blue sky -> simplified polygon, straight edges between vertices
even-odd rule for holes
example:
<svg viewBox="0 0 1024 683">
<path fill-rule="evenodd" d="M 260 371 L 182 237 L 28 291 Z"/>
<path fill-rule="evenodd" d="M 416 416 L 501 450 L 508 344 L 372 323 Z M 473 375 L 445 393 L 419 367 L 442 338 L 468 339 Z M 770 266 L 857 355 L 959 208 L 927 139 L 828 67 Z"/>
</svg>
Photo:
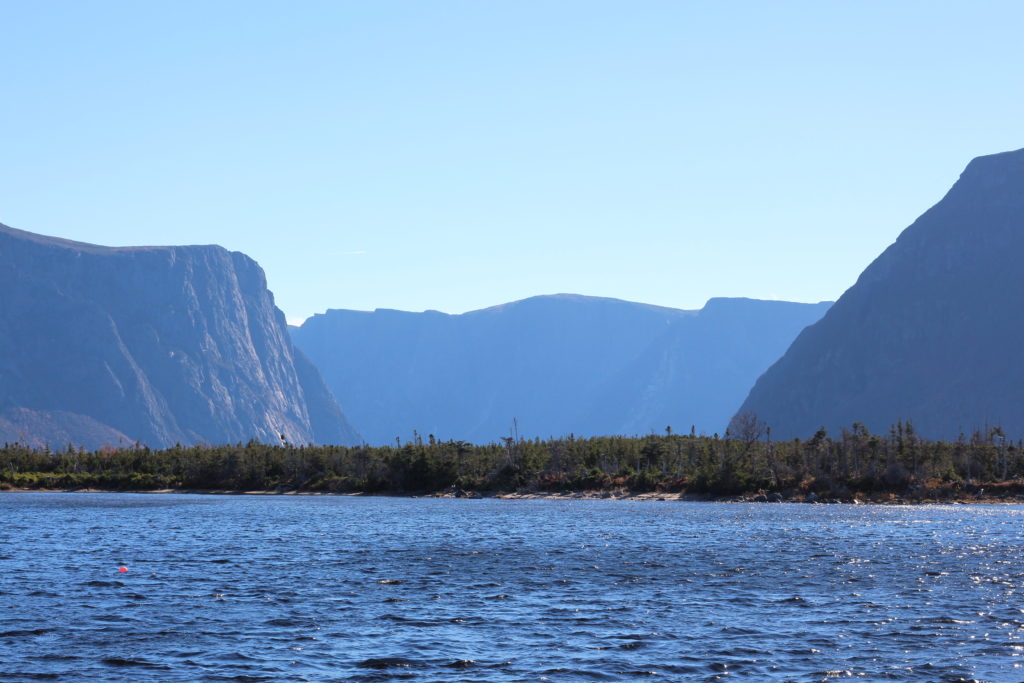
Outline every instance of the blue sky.
<svg viewBox="0 0 1024 683">
<path fill-rule="evenodd" d="M 463 311 L 543 293 L 574 292 L 694 309 L 714 295 L 813 301 L 836 298 L 898 233 L 942 195 L 973 156 L 1024 147 L 1024 3 L 532 1 L 130 2 L 0 0 L 4 45 L 0 57 L 0 222 L 22 229 L 103 244 L 220 244 L 258 259 L 281 308 L 294 320 L 330 308 Z"/>
</svg>

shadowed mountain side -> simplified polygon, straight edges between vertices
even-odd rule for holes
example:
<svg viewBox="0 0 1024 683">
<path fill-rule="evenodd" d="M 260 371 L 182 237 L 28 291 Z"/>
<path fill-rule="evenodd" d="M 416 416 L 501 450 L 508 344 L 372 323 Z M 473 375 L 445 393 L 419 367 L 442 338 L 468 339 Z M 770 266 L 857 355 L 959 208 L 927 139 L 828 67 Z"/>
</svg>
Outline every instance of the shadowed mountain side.
<svg viewBox="0 0 1024 683">
<path fill-rule="evenodd" d="M 277 444 L 282 434 L 293 444 L 318 441 L 281 312 L 275 307 L 261 268 L 247 256 L 215 246 L 108 248 L 42 236 L 0 226 L 0 264 L 6 277 L 0 283 L 0 411 L 19 431 L 28 424 L 38 430 L 26 435 L 29 440 L 63 446 L 70 441 L 93 448 L 123 435 L 155 447 L 202 442 L 219 443 L 256 439 Z M 312 392 L 323 402 L 323 392 L 314 385 Z M 316 409 L 331 412 L 330 404 Z M 353 431 L 348 441 L 358 440 Z"/>
<path fill-rule="evenodd" d="M 295 370 L 305 398 L 311 428 L 316 442 L 320 444 L 343 445 L 354 445 L 362 442 L 362 437 L 349 421 L 345 413 L 325 383 L 319 372 L 307 356 L 299 349 L 293 346 L 292 351 Z"/>
<path fill-rule="evenodd" d="M 641 353 L 650 339 L 668 327 L 670 320 L 693 313 L 608 299 L 560 295 L 530 299 L 460 315 L 449 315 L 433 311 L 414 313 L 386 310 L 371 312 L 332 310 L 308 320 L 292 333 L 297 345 L 309 355 L 362 434 L 372 444 L 410 437 L 414 429 L 424 435 L 489 442 L 509 433 L 516 418 L 526 434 L 544 435 L 564 431 L 566 414 L 599 385 L 605 375 Z"/>
<path fill-rule="evenodd" d="M 98 448 L 104 445 L 117 446 L 131 446 L 135 440 L 87 416 L 63 411 L 46 412 L 29 410 L 24 408 L 9 408 L 0 415 L 0 442 L 9 443 L 18 443 L 37 448 L 49 446 L 53 449 L 61 449 L 70 444 L 83 446 L 87 448 Z"/>
<path fill-rule="evenodd" d="M 882 434 L 897 420 L 911 419 L 918 433 L 930 438 L 955 439 L 960 432 L 1001 424 L 1014 439 L 1024 436 L 1024 289 L 1019 267 L 1024 260 L 1024 150 L 973 159 L 947 195 L 906 229 L 893 244 L 879 256 L 821 320 L 801 333 L 786 354 L 759 379 L 740 410 L 752 412 L 771 426 L 777 438 L 808 437 L 822 425 L 833 433 L 857 421 Z"/>
<path fill-rule="evenodd" d="M 695 427 L 698 432 L 723 433 L 740 400 L 749 389 L 753 380 L 782 355 L 799 332 L 826 312 L 831 303 L 808 304 L 735 298 L 717 298 L 710 300 L 697 316 L 677 321 L 637 359 L 606 382 L 603 390 L 583 414 L 592 427 L 604 424 L 618 425 L 616 433 L 639 434 L 663 431 L 668 425 L 681 434 Z"/>
<path fill-rule="evenodd" d="M 685 415 L 671 422 L 661 422 L 662 415 L 676 415 L 675 406 L 636 405 L 640 402 L 674 400 L 675 383 L 688 381 L 685 373 L 675 375 L 670 386 L 650 394 L 645 387 L 663 380 L 658 359 L 667 354 L 673 357 L 676 325 L 684 337 L 705 313 L 579 295 L 557 295 L 536 297 L 460 315 L 379 310 L 372 312 L 334 310 L 315 316 L 291 331 L 297 345 L 309 355 L 369 443 L 387 443 L 398 437 L 409 438 L 414 430 L 423 435 L 487 443 L 508 435 L 516 419 L 522 436 L 583 435 L 660 430 L 667 424 L 694 422 Z M 752 302 L 734 305 L 738 316 L 764 305 L 792 319 L 781 326 L 791 330 L 775 351 L 779 354 L 799 328 L 818 318 L 827 305 L 790 304 L 791 308 L 780 307 L 778 302 Z M 740 388 L 717 395 L 717 423 L 699 429 L 717 429 L 723 426 L 757 375 L 777 356 L 766 352 Z M 644 373 L 635 386 L 629 385 L 629 372 Z M 699 396 L 718 391 L 705 385 L 694 390 Z M 708 321 L 716 321 L 718 302 L 710 307 Z M 735 345 L 757 346 L 756 336 Z M 715 361 L 745 367 L 749 361 Z M 734 349 L 731 342 L 721 344 L 722 349 Z M 695 363 L 709 363 L 709 358 L 698 358 Z M 659 421 L 648 427 L 648 416 Z"/>
</svg>

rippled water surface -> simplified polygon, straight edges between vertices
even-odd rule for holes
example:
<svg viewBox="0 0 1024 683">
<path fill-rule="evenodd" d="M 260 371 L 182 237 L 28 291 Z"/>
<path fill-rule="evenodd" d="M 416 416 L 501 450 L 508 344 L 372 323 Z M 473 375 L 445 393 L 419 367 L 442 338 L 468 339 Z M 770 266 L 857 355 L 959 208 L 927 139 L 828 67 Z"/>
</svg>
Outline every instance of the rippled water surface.
<svg viewBox="0 0 1024 683">
<path fill-rule="evenodd" d="M 0 504 L 0 680 L 322 681 L 327 680 L 623 680 L 650 675 L 669 680 L 1024 680 L 1023 508 L 1004 506 L 897 507 L 602 501 L 524 501 L 332 497 L 269 497 L 106 494 L 1 494 Z"/>
</svg>

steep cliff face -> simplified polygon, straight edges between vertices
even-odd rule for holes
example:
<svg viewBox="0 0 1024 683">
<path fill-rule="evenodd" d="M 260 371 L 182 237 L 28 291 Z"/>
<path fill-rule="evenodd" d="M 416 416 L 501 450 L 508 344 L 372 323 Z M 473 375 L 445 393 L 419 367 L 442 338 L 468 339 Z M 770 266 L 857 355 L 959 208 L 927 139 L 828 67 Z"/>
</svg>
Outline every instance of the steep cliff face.
<svg viewBox="0 0 1024 683">
<path fill-rule="evenodd" d="M 557 295 L 533 298 L 460 315 L 379 310 L 372 312 L 335 310 L 313 317 L 292 333 L 297 345 L 313 359 L 367 441 L 379 444 L 419 434 L 487 443 L 508 435 L 515 420 L 523 437 L 661 432 L 668 425 L 680 430 L 721 431 L 756 377 L 779 356 L 801 328 L 819 318 L 828 306 L 744 300 L 714 300 L 702 311 L 687 311 L 594 297 Z"/>
<path fill-rule="evenodd" d="M 874 431 L 885 431 L 898 420 L 910 419 L 919 433 L 932 438 L 956 438 L 960 432 L 1001 424 L 1013 438 L 1024 437 L 1024 286 L 1020 271 L 1024 258 L 1024 150 L 974 159 L 944 198 L 907 228 L 864 272 L 821 321 L 805 330 L 781 359 L 760 378 L 741 407 L 767 422 L 779 438 L 806 437 L 822 426 L 834 433 L 858 420 Z"/>
<path fill-rule="evenodd" d="M 69 440 L 91 448 L 124 437 L 156 447 L 203 442 L 212 444 L 252 439 L 278 444 L 282 436 L 293 444 L 321 441 L 318 431 L 350 441 L 359 439 L 348 424 L 316 424 L 310 413 L 320 416 L 337 411 L 336 404 L 310 406 L 281 312 L 276 309 L 261 268 L 245 255 L 215 246 L 109 248 L 41 236 L 0 225 L 0 385 L 0 429 L 30 441 L 57 444 Z M 311 391 L 321 404 L 328 399 L 315 385 Z M 307 382 L 316 377 L 304 369 Z"/>
</svg>

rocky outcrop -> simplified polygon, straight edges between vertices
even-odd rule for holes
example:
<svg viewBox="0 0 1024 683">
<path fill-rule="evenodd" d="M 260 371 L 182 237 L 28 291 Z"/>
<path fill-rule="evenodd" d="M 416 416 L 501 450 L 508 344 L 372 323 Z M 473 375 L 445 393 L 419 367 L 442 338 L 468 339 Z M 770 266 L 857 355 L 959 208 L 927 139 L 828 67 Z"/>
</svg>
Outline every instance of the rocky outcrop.
<svg viewBox="0 0 1024 683">
<path fill-rule="evenodd" d="M 293 329 L 293 339 L 319 367 L 327 383 L 369 443 L 386 443 L 411 437 L 414 429 L 422 436 L 487 443 L 509 435 L 517 427 L 523 437 L 662 432 L 669 424 L 678 431 L 721 431 L 757 376 L 773 362 L 803 327 L 819 318 L 829 305 L 714 298 L 702 311 L 688 311 L 595 297 L 556 295 L 533 298 L 459 315 L 425 312 L 330 310 Z"/>
<path fill-rule="evenodd" d="M 919 434 L 931 438 L 956 438 L 961 433 L 999 424 L 1012 438 L 1024 438 L 1024 290 L 1020 270 L 1024 257 L 1024 150 L 975 158 L 943 199 L 914 222 L 870 266 L 819 322 L 802 332 L 783 357 L 759 379 L 741 408 L 770 425 L 776 438 L 807 437 L 823 426 L 833 434 L 857 421 L 878 433 L 900 420 L 910 420 Z"/>
<path fill-rule="evenodd" d="M 88 447 L 138 441 L 154 447 L 200 443 L 214 444 L 255 439 L 269 443 L 359 440 L 314 372 L 296 359 L 282 314 L 275 306 L 260 266 L 244 255 L 215 246 L 109 248 L 43 236 L 0 226 L 0 373 L 0 438 L 62 446 L 68 441 Z"/>
</svg>

